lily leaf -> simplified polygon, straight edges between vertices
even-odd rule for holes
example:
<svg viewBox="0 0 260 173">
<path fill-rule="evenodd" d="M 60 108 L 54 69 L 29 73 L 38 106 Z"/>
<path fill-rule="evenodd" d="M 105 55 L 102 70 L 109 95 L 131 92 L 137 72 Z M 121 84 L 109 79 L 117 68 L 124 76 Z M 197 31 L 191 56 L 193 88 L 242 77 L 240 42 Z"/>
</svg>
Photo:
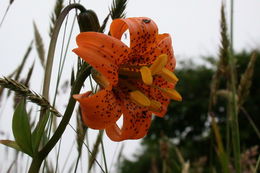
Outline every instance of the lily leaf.
<svg viewBox="0 0 260 173">
<path fill-rule="evenodd" d="M 21 151 L 21 149 L 18 144 L 14 141 L 8 140 L 0 140 L 0 144 L 2 144 L 8 147 L 10 147 L 19 151 Z"/>
<path fill-rule="evenodd" d="M 23 152 L 31 156 L 33 156 L 32 144 L 31 139 L 31 133 L 30 126 L 29 122 L 28 115 L 25 109 L 25 102 L 23 98 L 22 100 L 18 105 L 16 108 L 13 116 L 12 125 L 13 134 L 16 142 Z"/>
<path fill-rule="evenodd" d="M 34 152 L 37 152 L 40 144 L 40 142 L 44 133 L 45 127 L 48 121 L 50 113 L 49 114 L 49 110 L 43 117 L 43 118 L 37 125 L 32 134 L 32 147 Z"/>
</svg>

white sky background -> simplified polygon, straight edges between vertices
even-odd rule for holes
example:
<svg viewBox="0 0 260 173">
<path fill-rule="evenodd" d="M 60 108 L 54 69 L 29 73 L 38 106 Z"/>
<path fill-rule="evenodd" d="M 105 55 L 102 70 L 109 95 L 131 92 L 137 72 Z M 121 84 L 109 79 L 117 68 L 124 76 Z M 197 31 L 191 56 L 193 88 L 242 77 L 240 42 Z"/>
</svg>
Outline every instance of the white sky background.
<svg viewBox="0 0 260 173">
<path fill-rule="evenodd" d="M 202 59 L 198 58 L 202 55 L 217 55 L 220 35 L 219 32 L 220 10 L 221 0 L 129 0 L 127 8 L 127 16 L 130 17 L 144 16 L 152 18 L 157 24 L 159 29 L 159 33 L 170 33 L 173 40 L 173 46 L 177 61 L 191 58 L 198 63 L 202 63 Z M 19 65 L 28 45 L 33 38 L 33 27 L 32 23 L 34 20 L 44 40 L 45 48 L 47 51 L 49 40 L 49 30 L 50 18 L 54 5 L 55 1 L 37 0 L 15 0 L 10 9 L 3 24 L 0 28 L 0 76 L 5 76 L 9 74 Z M 251 50 L 260 46 L 260 0 L 235 0 L 234 13 L 234 47 L 235 51 L 240 51 L 244 49 Z M 82 4 L 88 9 L 96 11 L 101 23 L 107 14 L 112 0 L 82 0 Z M 10 101 L 6 103 L 0 103 L 0 129 L 10 133 L 12 111 L 10 111 L 12 105 Z M 75 62 L 75 56 L 69 51 L 76 47 L 74 38 L 78 33 L 78 28 L 76 24 L 66 62 L 66 66 L 69 70 L 64 71 L 63 79 L 69 79 L 71 67 Z M 34 76 L 31 88 L 40 93 L 43 73 L 40 63 L 37 60 L 36 64 L 34 74 L 39 76 Z M 106 136 L 105 143 L 108 165 L 111 165 L 113 154 L 118 151 L 121 145 L 110 141 Z M 123 142 L 125 146 L 124 154 L 129 156 L 135 152 L 140 141 L 136 141 L 129 141 Z M 1 0 L 0 5 L 0 20 L 10 0 Z M 27 63 L 29 67 L 37 57 L 37 51 L 33 50 Z M 58 110 L 64 110 L 65 103 L 61 102 L 68 97 L 58 99 L 61 104 Z M 4 146 L 0 146 L 0 164 L 4 158 L 2 154 Z M 68 136 L 73 137 L 74 133 L 69 126 L 67 130 Z M 58 58 L 55 59 L 54 72 L 57 68 Z M 60 50 L 60 45 L 57 46 L 57 56 L 59 56 Z M 61 44 L 62 31 L 61 33 L 57 44 Z M 69 144 L 63 147 L 70 148 Z M 65 155 L 69 151 L 65 149 Z M 1 135 L 0 133 L 0 139 L 3 139 Z M 72 17 L 68 20 L 72 21 Z M 92 130 L 91 134 L 95 134 Z M 0 173 L 1 171 L 1 163 L 0 165 Z M 91 140 L 94 142 L 95 138 Z"/>
</svg>

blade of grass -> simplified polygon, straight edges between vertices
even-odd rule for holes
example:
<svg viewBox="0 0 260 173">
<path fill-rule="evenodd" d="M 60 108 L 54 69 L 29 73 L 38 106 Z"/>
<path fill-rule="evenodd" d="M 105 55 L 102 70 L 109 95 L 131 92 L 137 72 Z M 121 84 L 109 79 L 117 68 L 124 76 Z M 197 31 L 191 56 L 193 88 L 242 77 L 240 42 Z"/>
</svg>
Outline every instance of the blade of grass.
<svg viewBox="0 0 260 173">
<path fill-rule="evenodd" d="M 45 65 L 45 51 L 43 41 L 39 31 L 36 24 L 34 23 L 36 22 L 33 22 L 34 32 L 35 42 L 36 48 L 38 55 L 39 58 L 42 66 L 44 69 Z"/>
<path fill-rule="evenodd" d="M 259 169 L 260 161 L 260 156 L 259 154 L 257 161 L 255 168 L 255 169 L 254 173 L 257 173 Z"/>
<path fill-rule="evenodd" d="M 106 173 L 108 173 L 107 163 L 106 158 L 104 146 L 103 142 L 103 138 L 101 141 L 101 143 L 102 153 L 104 161 L 105 167 L 105 169 Z"/>
<path fill-rule="evenodd" d="M 2 19 L 1 18 L 0 27 L 0 29 L 4 21 L 11 6 L 14 1 L 15 0 L 10 0 L 7 8 Z"/>
<path fill-rule="evenodd" d="M 112 5 L 110 11 L 111 17 L 112 19 L 121 18 L 125 18 L 126 14 L 125 13 L 126 6 L 127 4 L 127 0 L 113 0 Z"/>
<path fill-rule="evenodd" d="M 89 173 L 93 165 L 99 150 L 99 145 L 100 145 L 102 140 L 103 134 L 104 131 L 102 130 L 100 130 L 98 135 L 96 139 L 96 141 L 93 148 L 92 153 L 89 159 L 88 171 Z"/>
</svg>

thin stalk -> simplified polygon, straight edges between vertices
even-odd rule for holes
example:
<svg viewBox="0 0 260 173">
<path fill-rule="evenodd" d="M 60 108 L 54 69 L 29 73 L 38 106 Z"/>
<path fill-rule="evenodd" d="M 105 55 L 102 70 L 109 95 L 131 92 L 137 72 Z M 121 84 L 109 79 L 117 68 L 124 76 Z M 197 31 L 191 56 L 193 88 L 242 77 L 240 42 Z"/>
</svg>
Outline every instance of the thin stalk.
<svg viewBox="0 0 260 173">
<path fill-rule="evenodd" d="M 75 9 L 75 8 L 80 10 L 81 12 L 85 12 L 86 10 L 82 5 L 78 4 L 74 3 L 76 4 L 71 4 L 66 7 L 61 13 L 58 19 L 57 18 L 57 22 L 55 25 L 51 39 L 48 52 L 46 67 L 44 79 L 43 90 L 43 96 L 45 96 L 48 100 L 49 95 L 49 91 L 51 75 L 53 63 L 54 56 L 55 50 L 56 45 L 59 32 L 63 22 L 70 10 Z"/>
<path fill-rule="evenodd" d="M 29 170 L 29 173 L 38 173 L 43 160 L 46 158 L 49 153 L 54 147 L 61 137 L 65 130 L 69 122 L 73 112 L 76 102 L 72 97 L 70 97 L 69 102 L 67 106 L 66 110 L 62 119 L 57 129 L 54 133 L 50 140 L 48 142 L 33 159 L 32 163 Z M 79 93 L 80 90 L 85 80 L 90 74 L 90 68 L 89 66 L 85 67 L 87 66 L 83 67 L 82 68 L 72 88 L 71 95 Z"/>
<path fill-rule="evenodd" d="M 234 27 L 233 29 L 234 14 L 234 0 L 231 0 L 230 11 L 230 48 L 232 53 L 233 51 L 233 33 Z"/>
<path fill-rule="evenodd" d="M 103 138 L 101 141 L 101 145 L 103 157 L 104 162 L 105 166 L 105 169 L 106 173 L 108 173 L 108 169 L 106 159 L 105 151 L 103 142 Z"/>
<path fill-rule="evenodd" d="M 33 158 L 29 171 L 29 173 L 35 173 L 39 172 L 41 165 L 43 161 L 59 140 L 64 132 L 66 127 L 68 124 L 72 115 L 75 105 L 76 101 L 71 97 L 70 98 L 66 110 L 62 119 L 57 129 L 54 133 L 52 137 L 39 153 L 38 152 L 34 158 Z M 53 62 L 55 49 L 59 32 L 63 22 L 70 10 L 74 9 L 78 9 L 82 12 L 85 12 L 86 10 L 82 5 L 78 4 L 70 4 L 64 9 L 57 20 L 57 22 L 55 25 L 49 47 L 47 59 L 46 69 L 44 79 L 43 90 L 43 94 L 48 100 L 49 92 L 50 81 L 51 75 Z M 71 95 L 78 93 L 83 85 L 84 81 L 89 76 L 90 72 L 90 67 L 85 65 L 86 66 L 82 67 L 72 88 Z"/>
<path fill-rule="evenodd" d="M 240 173 L 241 172 L 240 155 L 240 138 L 239 133 L 238 114 L 238 109 L 236 95 L 236 88 L 235 69 L 235 63 L 233 53 L 232 55 L 232 51 L 230 54 L 231 54 L 229 58 L 230 74 L 229 90 L 232 92 L 232 95 L 230 99 L 229 100 L 229 109 L 228 113 L 230 114 L 231 120 L 231 134 L 233 149 L 235 165 L 236 173 Z"/>
<path fill-rule="evenodd" d="M 259 154 L 258 158 L 254 172 L 254 173 L 258 173 L 257 172 L 259 168 L 260 162 L 260 156 Z"/>
</svg>

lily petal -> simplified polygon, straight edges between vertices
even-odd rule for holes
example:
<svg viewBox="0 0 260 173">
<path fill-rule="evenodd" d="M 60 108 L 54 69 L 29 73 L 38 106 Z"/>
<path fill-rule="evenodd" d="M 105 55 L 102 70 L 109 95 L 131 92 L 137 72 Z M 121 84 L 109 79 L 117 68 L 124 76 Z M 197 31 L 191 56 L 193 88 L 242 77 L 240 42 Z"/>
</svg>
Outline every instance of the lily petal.
<svg viewBox="0 0 260 173">
<path fill-rule="evenodd" d="M 159 55 L 162 54 L 167 54 L 168 56 L 168 62 L 166 66 L 166 68 L 170 70 L 170 71 L 174 71 L 176 65 L 176 61 L 173 50 L 172 45 L 172 40 L 170 35 L 168 34 L 162 34 L 158 35 L 158 36 L 160 40 L 157 45 L 155 50 L 155 54 Z"/>
<path fill-rule="evenodd" d="M 104 129 L 109 126 L 110 126 L 115 123 L 120 117 L 122 113 L 121 111 L 120 102 L 117 101 L 115 96 L 113 92 L 111 90 L 111 86 L 109 89 L 109 87 L 105 89 L 104 89 L 93 95 L 91 95 L 91 92 L 86 92 L 85 94 L 73 95 L 73 96 L 76 100 L 80 102 L 80 105 L 82 113 L 82 117 L 85 124 L 89 127 L 95 129 Z"/>
<path fill-rule="evenodd" d="M 121 41 L 115 38 L 101 33 L 95 32 L 82 32 L 77 36 L 76 40 L 79 47 L 84 47 L 88 48 L 91 47 L 91 51 L 95 52 L 95 51 L 99 52 L 99 55 L 105 59 L 107 59 L 116 65 L 119 65 L 128 61 L 128 55 L 129 49 L 127 45 L 126 45 Z M 94 57 L 93 57 L 91 58 L 96 58 Z"/>
<path fill-rule="evenodd" d="M 128 29 L 129 29 L 130 37 L 130 45 L 132 58 L 138 58 L 139 58 L 153 47 L 156 40 L 156 37 L 158 33 L 158 29 L 156 24 L 155 23 L 155 22 L 148 18 L 142 17 L 136 17 L 138 18 L 117 19 L 113 21 L 110 27 L 110 32 L 113 37 L 115 37 L 120 40 L 123 33 Z M 136 55 L 140 56 L 136 57 Z"/>
<path fill-rule="evenodd" d="M 119 67 L 110 61 L 110 60 L 103 57 L 103 53 L 101 52 L 95 51 L 95 50 L 92 45 L 88 45 L 84 47 L 78 47 L 80 48 L 73 49 L 73 52 L 83 59 L 93 67 L 99 72 L 106 77 L 110 85 L 115 86 L 118 82 L 118 69 Z"/>
<path fill-rule="evenodd" d="M 122 128 L 119 128 L 117 124 L 115 124 L 106 128 L 106 132 L 109 138 L 114 141 L 120 141 L 130 139 L 139 139 L 145 136 L 147 133 L 150 126 L 152 117 L 152 113 L 145 108 L 137 105 L 129 100 L 130 99 L 125 99 L 124 98 L 122 107 L 123 117 L 123 124 Z"/>
</svg>

